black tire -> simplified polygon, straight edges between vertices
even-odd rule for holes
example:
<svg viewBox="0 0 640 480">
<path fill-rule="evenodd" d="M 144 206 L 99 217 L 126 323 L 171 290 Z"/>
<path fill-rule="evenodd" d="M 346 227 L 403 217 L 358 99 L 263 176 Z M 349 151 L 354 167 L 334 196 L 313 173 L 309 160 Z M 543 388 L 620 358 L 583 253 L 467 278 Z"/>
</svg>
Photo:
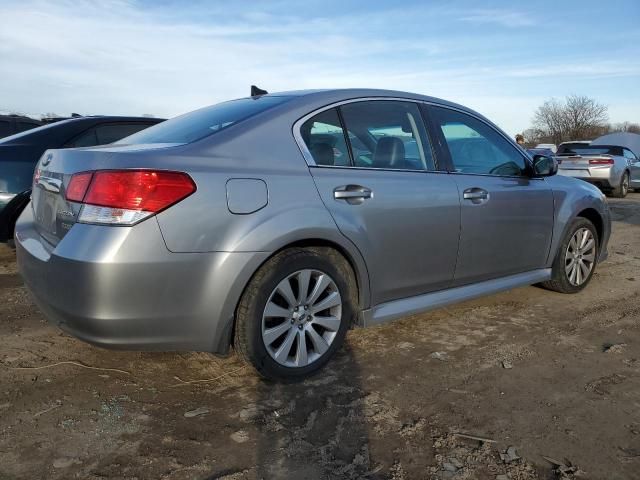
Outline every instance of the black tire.
<svg viewBox="0 0 640 480">
<path fill-rule="evenodd" d="M 234 340 L 234 348 L 242 359 L 252 365 L 262 377 L 272 380 L 286 382 L 292 382 L 306 378 L 321 369 L 341 346 L 347 331 L 351 327 L 357 308 L 357 290 L 354 274 L 348 262 L 336 251 L 330 248 L 293 248 L 282 251 L 269 260 L 256 272 L 247 286 L 237 307 Z M 269 297 L 279 283 L 293 273 L 305 269 L 314 269 L 328 274 L 335 282 L 342 301 L 342 312 L 340 326 L 328 349 L 321 357 L 304 367 L 288 367 L 277 362 L 269 353 L 262 336 L 262 322 L 264 310 Z"/>
<path fill-rule="evenodd" d="M 597 259 L 599 251 L 599 240 L 597 232 L 592 222 L 585 218 L 581 217 L 577 217 L 572 221 L 558 250 L 552 266 L 552 276 L 551 280 L 541 283 L 543 287 L 557 292 L 569 294 L 576 293 L 580 291 L 586 287 L 590 281 L 597 266 Z M 586 227 L 592 234 L 595 241 L 595 259 L 592 267 L 586 279 L 579 285 L 575 285 L 570 281 L 565 269 L 567 252 L 570 241 L 576 232 Z"/>
<path fill-rule="evenodd" d="M 625 198 L 629 190 L 629 178 L 630 180 L 629 172 L 625 171 L 622 176 L 620 183 L 617 187 L 613 188 L 611 192 L 611 195 L 616 198 Z"/>
</svg>

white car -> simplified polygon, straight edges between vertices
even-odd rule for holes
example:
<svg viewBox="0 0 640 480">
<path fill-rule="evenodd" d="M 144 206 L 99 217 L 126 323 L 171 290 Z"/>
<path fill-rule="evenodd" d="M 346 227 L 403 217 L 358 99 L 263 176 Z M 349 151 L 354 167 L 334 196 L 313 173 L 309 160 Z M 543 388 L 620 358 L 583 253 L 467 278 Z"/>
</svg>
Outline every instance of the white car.
<svg viewBox="0 0 640 480">
<path fill-rule="evenodd" d="M 640 187 L 640 162 L 634 153 L 627 148 L 616 145 L 579 145 L 564 149 L 556 158 L 559 165 L 558 174 L 578 178 L 593 184 L 615 197 L 624 198 L 631 187 L 635 188 Z M 630 183 L 633 174 L 634 184 Z"/>
</svg>

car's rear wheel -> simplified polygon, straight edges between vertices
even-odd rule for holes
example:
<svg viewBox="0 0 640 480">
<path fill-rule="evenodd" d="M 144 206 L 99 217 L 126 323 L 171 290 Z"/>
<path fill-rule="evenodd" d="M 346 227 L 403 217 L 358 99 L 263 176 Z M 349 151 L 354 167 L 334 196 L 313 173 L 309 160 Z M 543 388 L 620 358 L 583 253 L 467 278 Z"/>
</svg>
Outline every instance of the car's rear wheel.
<svg viewBox="0 0 640 480">
<path fill-rule="evenodd" d="M 241 299 L 237 311 L 234 345 L 241 357 L 253 365 L 262 376 L 275 380 L 292 381 L 306 377 L 325 365 L 342 343 L 355 311 L 355 284 L 350 266 L 343 257 L 332 249 L 306 249 L 294 248 L 280 253 L 265 263 L 252 278 Z"/>
<path fill-rule="evenodd" d="M 546 288 L 563 293 L 577 293 L 589 283 L 596 268 L 599 243 L 597 232 L 592 222 L 585 218 L 579 217 L 572 222 L 558 251 L 552 267 L 552 279 L 542 284 Z"/>
<path fill-rule="evenodd" d="M 611 195 L 617 198 L 625 198 L 629 190 L 630 177 L 628 172 L 625 171 L 623 174 L 619 185 L 612 190 Z"/>
</svg>

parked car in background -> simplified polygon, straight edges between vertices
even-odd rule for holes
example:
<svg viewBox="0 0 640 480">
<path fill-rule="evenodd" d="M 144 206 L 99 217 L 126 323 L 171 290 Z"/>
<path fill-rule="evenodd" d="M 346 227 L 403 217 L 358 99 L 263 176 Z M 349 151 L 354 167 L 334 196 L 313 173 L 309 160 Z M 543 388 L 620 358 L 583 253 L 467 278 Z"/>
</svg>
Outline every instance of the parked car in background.
<svg viewBox="0 0 640 480">
<path fill-rule="evenodd" d="M 0 139 L 12 135 L 38 127 L 42 125 L 41 121 L 26 116 L 18 115 L 0 115 Z"/>
<path fill-rule="evenodd" d="M 546 149 L 550 150 L 555 154 L 557 151 L 557 146 L 554 144 L 547 144 L 541 143 L 543 144 L 539 144 L 534 148 L 539 149 Z"/>
<path fill-rule="evenodd" d="M 539 148 L 535 147 L 537 148 L 532 148 L 526 149 L 527 153 L 529 153 L 532 157 L 536 155 L 540 155 L 552 157 L 555 155 L 553 151 L 549 149 L 545 148 Z"/>
<path fill-rule="evenodd" d="M 490 121 L 468 108 L 435 98 L 402 92 L 351 89 L 295 92 L 257 96 L 222 103 L 169 120 L 106 147 L 47 151 L 37 166 L 33 199 L 16 224 L 16 245 L 19 270 L 44 314 L 61 328 L 86 341 L 113 348 L 228 352 L 231 345 L 265 377 L 286 380 L 303 378 L 321 368 L 341 345 L 347 330 L 354 326 L 376 325 L 433 308 L 536 282 L 556 291 L 572 294 L 586 287 L 599 261 L 606 257 L 611 218 L 603 195 L 594 186 L 555 175 L 558 165 L 552 157 L 530 157 Z"/>
<path fill-rule="evenodd" d="M 592 142 L 589 140 L 582 140 L 578 141 L 572 141 L 564 142 L 559 145 L 555 154 L 559 156 L 569 151 L 573 148 L 578 148 L 587 146 Z"/>
<path fill-rule="evenodd" d="M 637 159 L 640 159 L 640 135 L 635 133 L 627 132 L 617 132 L 602 136 L 593 141 L 593 145 L 610 144 L 620 146 L 627 149 L 633 153 Z M 633 158 L 629 155 L 627 155 L 629 163 L 630 181 L 630 187 L 636 191 L 640 191 L 640 161 L 633 161 Z"/>
<path fill-rule="evenodd" d="M 559 174 L 576 178 L 589 182 L 615 197 L 624 198 L 630 189 L 631 168 L 638 160 L 635 154 L 627 148 L 615 145 L 594 145 L 592 141 L 590 145 L 579 146 L 567 148 L 557 157 L 559 165 Z"/>
<path fill-rule="evenodd" d="M 0 242 L 12 239 L 15 221 L 29 201 L 35 165 L 46 149 L 53 148 L 85 147 L 110 143 L 163 121 L 163 119 L 140 117 L 119 117 L 107 116 L 95 117 L 91 116 L 63 120 L 4 138 L 0 142 Z"/>
</svg>

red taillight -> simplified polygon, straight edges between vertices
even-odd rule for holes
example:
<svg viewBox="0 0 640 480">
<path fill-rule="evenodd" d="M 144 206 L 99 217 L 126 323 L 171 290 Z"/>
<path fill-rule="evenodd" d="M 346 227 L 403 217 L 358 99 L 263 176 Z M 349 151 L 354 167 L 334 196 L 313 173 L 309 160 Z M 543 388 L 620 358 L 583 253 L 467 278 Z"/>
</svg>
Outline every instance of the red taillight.
<svg viewBox="0 0 640 480">
<path fill-rule="evenodd" d="M 614 160 L 609 158 L 591 158 L 593 159 L 589 159 L 589 164 L 592 165 L 610 165 L 614 164 Z"/>
<path fill-rule="evenodd" d="M 71 179 L 66 189 L 66 199 L 70 201 L 77 202 L 82 202 L 90 182 L 92 178 L 93 174 L 92 172 L 84 172 L 82 173 L 74 174 Z"/>
<path fill-rule="evenodd" d="M 71 201 L 84 203 L 77 218 L 79 222 L 84 223 L 119 225 L 132 225 L 184 199 L 196 190 L 196 186 L 187 173 L 149 170 L 106 170 L 73 174 L 66 191 L 66 198 Z"/>
<path fill-rule="evenodd" d="M 196 190 L 195 184 L 187 174 L 179 172 L 140 170 L 126 170 L 122 171 L 98 171 L 93 174 L 93 178 L 82 203 L 100 206 L 130 210 L 153 212 L 158 212 L 185 198 Z"/>
<path fill-rule="evenodd" d="M 109 171 L 87 172 L 74 174 L 66 190 L 66 198 L 71 201 L 116 208 L 157 212 L 186 197 L 195 191 L 195 186 L 189 175 L 178 172 L 152 171 L 134 171 Z"/>
</svg>

